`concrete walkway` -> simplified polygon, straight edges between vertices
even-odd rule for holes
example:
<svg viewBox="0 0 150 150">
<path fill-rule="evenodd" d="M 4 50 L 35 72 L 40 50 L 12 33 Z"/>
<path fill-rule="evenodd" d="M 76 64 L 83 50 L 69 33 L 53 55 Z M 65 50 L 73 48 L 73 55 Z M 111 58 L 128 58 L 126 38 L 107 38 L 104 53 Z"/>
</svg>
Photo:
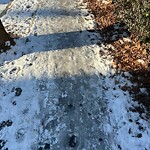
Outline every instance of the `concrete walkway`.
<svg viewBox="0 0 150 150">
<path fill-rule="evenodd" d="M 23 89 L 28 96 L 28 100 L 33 102 L 27 106 L 29 109 L 32 103 L 34 109 L 34 104 L 38 105 L 38 108 L 30 119 L 24 118 L 23 122 L 28 122 L 31 131 L 33 126 L 35 138 L 34 142 L 30 144 L 30 149 L 36 150 L 44 148 L 54 150 L 105 150 L 109 150 L 108 137 L 105 135 L 103 127 L 106 121 L 107 115 L 107 107 L 103 88 L 102 87 L 105 83 L 101 74 L 107 74 L 107 69 L 101 61 L 99 54 L 99 48 L 96 44 L 98 41 L 98 35 L 92 31 L 94 22 L 92 20 L 86 21 L 90 18 L 85 10 L 81 8 L 80 2 L 77 0 L 38 0 L 37 10 L 33 13 L 32 20 L 30 23 L 30 30 L 23 37 L 18 40 L 27 41 L 23 48 L 18 44 L 15 48 L 26 49 L 27 55 L 15 60 L 13 64 L 10 64 L 10 68 L 12 67 L 19 66 L 19 71 L 15 70 L 16 74 L 7 74 L 7 70 L 5 73 L 9 78 L 14 79 L 6 86 L 8 86 L 12 83 L 15 85 L 26 85 L 27 89 Z M 38 120 L 38 127 L 34 127 L 34 120 Z M 36 91 L 33 96 L 30 91 Z M 25 110 L 23 105 L 20 111 Z M 32 64 L 29 68 L 27 64 Z M 7 64 L 3 65 L 5 69 Z M 22 33 L 24 28 L 22 27 Z"/>
</svg>

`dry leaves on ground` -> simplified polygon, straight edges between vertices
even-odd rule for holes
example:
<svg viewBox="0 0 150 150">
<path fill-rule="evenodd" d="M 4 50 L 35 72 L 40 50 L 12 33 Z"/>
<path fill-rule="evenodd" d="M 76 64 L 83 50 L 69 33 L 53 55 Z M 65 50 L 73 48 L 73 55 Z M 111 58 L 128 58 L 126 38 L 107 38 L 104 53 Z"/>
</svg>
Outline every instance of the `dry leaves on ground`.
<svg viewBox="0 0 150 150">
<path fill-rule="evenodd" d="M 116 18 L 116 14 L 115 12 L 118 5 L 117 3 L 113 3 L 112 0 L 86 0 L 83 2 L 87 2 L 87 6 L 95 16 L 95 20 L 97 24 L 97 29 L 102 37 L 103 37 L 103 43 L 110 43 L 114 46 L 114 50 L 112 51 L 112 55 L 114 59 L 114 61 L 112 65 L 117 70 L 119 70 L 123 72 L 129 71 L 132 75 L 131 80 L 133 83 L 137 83 L 138 92 L 134 93 L 135 100 L 136 100 L 144 105 L 146 109 L 150 112 L 150 49 L 149 44 L 145 45 L 146 44 L 141 44 L 139 40 L 138 41 L 135 34 L 134 36 L 134 33 L 129 34 L 129 33 L 126 27 L 123 23 L 124 22 L 119 22 Z M 147 90 L 147 94 L 143 96 L 144 95 L 140 92 L 140 88 L 146 88 Z M 133 93 L 132 90 L 129 92 Z M 126 35 L 126 37 L 123 36 Z"/>
</svg>

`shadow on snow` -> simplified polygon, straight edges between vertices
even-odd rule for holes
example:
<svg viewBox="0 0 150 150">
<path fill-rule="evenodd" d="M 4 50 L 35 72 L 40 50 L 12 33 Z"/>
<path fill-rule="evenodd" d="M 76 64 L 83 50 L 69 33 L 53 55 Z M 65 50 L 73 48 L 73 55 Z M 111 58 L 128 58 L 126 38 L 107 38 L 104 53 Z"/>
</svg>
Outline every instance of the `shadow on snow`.
<svg viewBox="0 0 150 150">
<path fill-rule="evenodd" d="M 102 76 L 94 75 L 87 75 L 80 71 L 80 75 L 74 75 L 70 76 L 65 73 L 61 77 L 57 76 L 57 75 L 53 78 L 46 77 L 43 73 L 39 79 L 34 78 L 30 80 L 26 79 L 22 76 L 20 76 L 21 80 L 15 80 L 11 82 L 3 83 L 2 78 L 4 77 L 1 76 L 0 83 L 1 99 L 0 103 L 1 109 L 1 115 L 6 116 L 0 123 L 4 123 L 3 124 L 0 129 L 0 133 L 5 134 L 7 132 L 6 136 L 0 137 L 0 140 L 4 142 L 3 148 L 5 148 L 5 142 L 6 140 L 9 144 L 9 140 L 7 141 L 8 136 L 13 129 L 11 136 L 15 137 L 14 142 L 14 148 L 17 149 L 17 142 L 20 145 L 26 141 L 26 138 L 34 133 L 33 140 L 34 142 L 31 149 L 37 149 L 46 145 L 50 145 L 51 149 L 59 149 L 59 147 L 68 150 L 72 147 L 79 149 L 87 148 L 89 149 L 94 146 L 97 149 L 104 149 L 106 144 L 104 139 L 106 138 L 104 134 L 99 127 L 104 120 L 107 112 L 106 102 L 104 98 Z M 12 73 L 8 71 L 8 74 L 16 76 L 18 72 L 17 70 Z M 45 132 L 51 135 L 46 137 Z M 58 143 L 54 142 L 55 137 L 58 141 Z M 7 125 L 8 119 L 11 124 Z M 63 64 L 59 63 L 60 67 Z M 13 67 L 15 67 L 15 63 Z M 5 126 L 5 122 L 7 123 Z M 19 133 L 23 133 L 20 135 Z"/>
<path fill-rule="evenodd" d="M 38 35 L 30 36 L 16 40 L 16 42 L 17 44 L 17 41 L 21 41 L 25 44 L 27 49 L 30 49 L 32 54 L 35 51 L 43 51 L 59 50 L 79 47 L 88 46 L 96 44 L 109 44 L 120 39 L 128 37 L 130 34 L 130 33 L 124 30 L 121 31 L 121 29 L 116 29 L 116 34 L 117 36 L 115 38 L 108 41 L 104 39 L 99 34 L 99 33 L 105 35 L 109 34 L 110 31 L 113 30 L 113 27 L 119 24 L 115 24 L 115 25 L 110 26 L 101 30 L 84 30 L 68 32 L 60 33 L 55 33 L 47 35 Z M 47 49 L 43 49 L 44 46 Z M 30 53 L 29 50 L 28 52 Z"/>
</svg>

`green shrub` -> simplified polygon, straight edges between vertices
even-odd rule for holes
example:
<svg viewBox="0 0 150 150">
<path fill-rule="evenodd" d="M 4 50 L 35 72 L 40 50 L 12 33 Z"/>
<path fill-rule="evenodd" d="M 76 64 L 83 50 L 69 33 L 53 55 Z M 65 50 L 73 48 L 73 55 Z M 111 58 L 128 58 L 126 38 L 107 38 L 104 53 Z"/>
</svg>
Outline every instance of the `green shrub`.
<svg viewBox="0 0 150 150">
<path fill-rule="evenodd" d="M 149 38 L 150 32 L 149 30 L 150 26 L 150 1 L 148 0 L 114 0 L 113 3 L 117 3 L 116 2 L 119 4 L 117 10 L 116 9 L 117 18 L 122 20 L 127 26 L 131 32 L 135 34 L 141 41 L 141 42 L 145 43 L 149 43 L 150 41 L 150 36 Z"/>
</svg>

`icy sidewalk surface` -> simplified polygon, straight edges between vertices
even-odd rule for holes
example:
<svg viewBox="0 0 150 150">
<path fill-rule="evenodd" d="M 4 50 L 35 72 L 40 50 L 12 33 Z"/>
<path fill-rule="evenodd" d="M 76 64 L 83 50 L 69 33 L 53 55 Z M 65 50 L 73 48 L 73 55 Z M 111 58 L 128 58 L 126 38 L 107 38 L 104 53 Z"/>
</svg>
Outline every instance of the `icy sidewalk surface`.
<svg viewBox="0 0 150 150">
<path fill-rule="evenodd" d="M 101 38 L 98 34 L 94 32 L 94 24 L 92 17 L 85 8 L 84 4 L 77 0 L 15 0 L 11 1 L 3 0 L 0 5 L 6 3 L 8 7 L 6 13 L 1 19 L 7 31 L 12 33 L 16 37 L 20 36 L 16 41 L 16 45 L 6 52 L 0 54 L 0 149 L 5 150 L 35 150 L 42 150 L 46 149 L 59 150 L 131 150 L 150 150 L 150 123 L 142 118 L 139 113 L 130 111 L 133 106 L 139 106 L 139 104 L 133 101 L 129 91 L 123 91 L 121 87 L 128 86 L 133 86 L 129 79 L 130 74 L 124 72 L 124 76 L 115 74 L 111 68 L 112 58 L 109 54 L 111 53 L 112 46 L 107 44 L 97 45 Z"/>
<path fill-rule="evenodd" d="M 96 33 L 86 31 L 93 30 L 94 24 L 90 17 L 85 9 L 81 9 L 81 5 L 79 1 L 69 0 L 14 0 L 11 5 L 5 16 L 3 16 L 2 20 L 7 30 L 19 35 L 20 37 L 16 42 L 16 46 L 6 54 L 0 54 L 0 98 L 1 96 L 0 105 L 0 142 L 1 149 L 18 150 L 35 150 L 45 148 L 45 149 L 60 150 L 74 149 L 81 150 L 102 150 L 109 149 L 108 144 L 108 138 L 103 131 L 103 125 L 105 124 L 107 113 L 107 107 L 104 95 L 104 84 L 103 75 L 107 75 L 109 68 L 107 64 L 104 64 L 99 56 L 99 47 L 96 45 L 98 37 Z"/>
</svg>

